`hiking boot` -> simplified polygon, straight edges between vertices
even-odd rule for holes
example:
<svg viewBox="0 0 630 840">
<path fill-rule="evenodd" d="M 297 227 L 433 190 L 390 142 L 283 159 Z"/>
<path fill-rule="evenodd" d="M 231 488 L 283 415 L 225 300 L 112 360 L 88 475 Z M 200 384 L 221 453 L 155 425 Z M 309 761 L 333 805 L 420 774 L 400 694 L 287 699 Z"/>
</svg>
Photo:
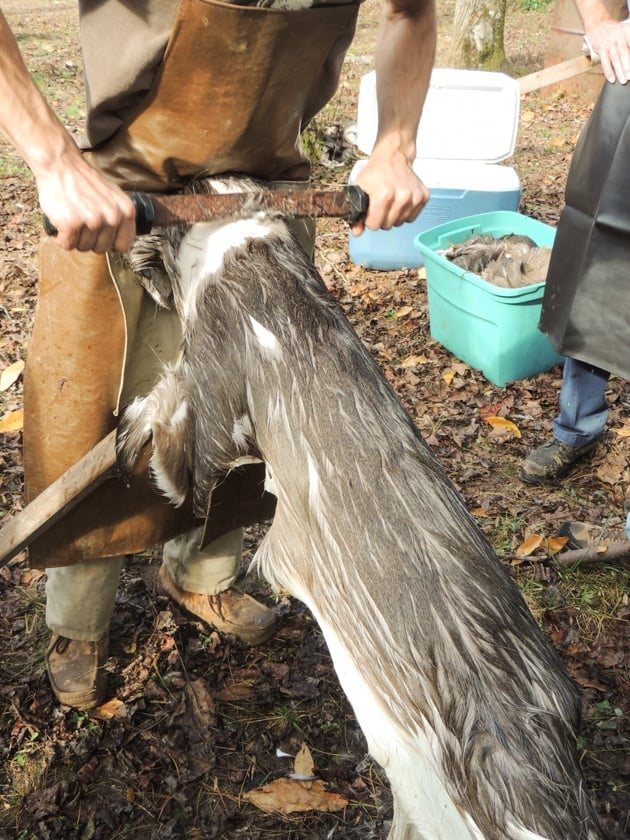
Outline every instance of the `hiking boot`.
<svg viewBox="0 0 630 840">
<path fill-rule="evenodd" d="M 232 587 L 216 595 L 199 594 L 182 590 L 172 579 L 162 565 L 157 576 L 157 588 L 160 593 L 167 596 L 186 612 L 222 632 L 232 634 L 251 645 L 257 645 L 267 640 L 273 635 L 275 627 L 275 612 L 236 588 Z"/>
<path fill-rule="evenodd" d="M 105 698 L 106 684 L 106 675 L 104 668 L 108 655 L 109 641 L 107 635 L 99 641 L 72 640 L 53 633 L 46 657 L 48 676 L 53 692 L 61 704 L 82 710 L 91 709 L 101 704 Z"/>
<path fill-rule="evenodd" d="M 567 473 L 577 461 L 594 450 L 596 446 L 596 440 L 582 446 L 573 446 L 553 438 L 535 450 L 526 458 L 521 467 L 520 476 L 525 483 L 534 485 L 562 477 Z"/>
</svg>

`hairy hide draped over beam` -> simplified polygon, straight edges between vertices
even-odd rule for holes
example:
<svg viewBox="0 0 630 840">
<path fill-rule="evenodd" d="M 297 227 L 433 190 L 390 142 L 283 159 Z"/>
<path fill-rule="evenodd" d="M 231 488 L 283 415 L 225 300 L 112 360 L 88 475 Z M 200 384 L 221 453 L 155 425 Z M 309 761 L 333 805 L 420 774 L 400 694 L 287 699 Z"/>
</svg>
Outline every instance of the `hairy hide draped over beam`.
<svg viewBox="0 0 630 840">
<path fill-rule="evenodd" d="M 395 812 L 389 840 L 470 840 L 594 840 L 601 835 L 579 771 L 575 749 L 580 700 L 560 661 L 455 490 L 391 388 L 281 219 L 262 216 L 168 232 L 139 244 L 134 267 L 147 275 L 159 270 L 158 254 L 171 280 L 174 305 L 185 326 L 181 355 L 147 397 L 130 404 L 120 423 L 118 443 L 121 466 L 131 469 L 147 432 L 153 433 L 153 471 L 157 487 L 178 505 L 192 488 L 197 513 L 205 515 L 214 489 L 229 471 L 254 458 L 265 461 L 268 487 L 278 498 L 275 518 L 255 557 L 267 579 L 305 602 L 321 625 L 339 677 L 375 758 L 385 767 L 393 792 Z M 234 183 L 210 181 L 202 189 L 233 189 Z M 252 183 L 239 181 L 242 189 L 257 189 Z"/>
</svg>

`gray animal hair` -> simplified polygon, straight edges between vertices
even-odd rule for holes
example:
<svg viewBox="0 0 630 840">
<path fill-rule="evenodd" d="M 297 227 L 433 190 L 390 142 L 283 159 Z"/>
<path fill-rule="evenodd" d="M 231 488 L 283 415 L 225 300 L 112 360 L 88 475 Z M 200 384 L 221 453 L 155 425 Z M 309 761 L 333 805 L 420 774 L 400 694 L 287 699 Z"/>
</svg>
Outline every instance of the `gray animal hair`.
<svg viewBox="0 0 630 840">
<path fill-rule="evenodd" d="M 278 500 L 275 516 L 255 559 L 270 582 L 304 600 L 322 627 L 342 682 L 375 757 L 386 766 L 396 806 L 389 840 L 484 838 L 488 840 L 592 840 L 602 837 L 578 767 L 575 745 L 580 699 L 562 664 L 455 489 L 366 348 L 281 219 L 237 220 L 218 230 L 211 227 L 165 232 L 154 245 L 172 282 L 174 304 L 184 324 L 181 361 L 167 370 L 150 395 L 129 407 L 118 427 L 121 466 L 130 471 L 148 428 L 153 432 L 156 485 L 176 503 L 192 492 L 196 511 L 205 516 L 214 488 L 244 457 L 263 460 Z M 202 248 L 213 241 L 233 243 L 211 258 Z M 427 812 L 441 808 L 431 791 L 439 791 L 448 819 Z M 243 189 L 257 189 L 257 185 L 237 180 Z"/>
</svg>

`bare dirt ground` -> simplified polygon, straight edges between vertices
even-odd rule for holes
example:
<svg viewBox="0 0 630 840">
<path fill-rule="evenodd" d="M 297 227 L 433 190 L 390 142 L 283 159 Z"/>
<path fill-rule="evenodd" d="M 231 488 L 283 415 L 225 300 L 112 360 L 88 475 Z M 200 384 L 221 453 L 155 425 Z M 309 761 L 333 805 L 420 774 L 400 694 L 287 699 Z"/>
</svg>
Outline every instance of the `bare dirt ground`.
<svg viewBox="0 0 630 840">
<path fill-rule="evenodd" d="M 47 636 L 44 620 L 43 574 L 30 569 L 23 555 L 0 572 L 0 839 L 151 838 L 385 838 L 391 818 L 391 800 L 382 772 L 369 758 L 362 735 L 340 689 L 323 640 L 308 610 L 286 596 L 275 597 L 265 582 L 248 575 L 242 585 L 278 611 L 278 633 L 271 643 L 252 650 L 187 618 L 154 591 L 159 552 L 127 558 L 111 629 L 110 702 L 95 715 L 82 714 L 56 705 L 49 690 L 43 665 Z M 602 543 L 620 538 L 628 479 L 628 395 L 626 383 L 614 377 L 609 384 L 610 423 L 596 454 L 565 481 L 545 488 L 528 488 L 517 479 L 522 458 L 550 434 L 560 382 L 561 368 L 498 389 L 431 339 L 425 281 L 418 271 L 369 272 L 348 261 L 346 230 L 340 222 L 321 223 L 316 259 L 322 274 L 518 582 L 530 606 L 582 690 L 585 724 L 577 742 L 588 788 L 609 840 L 628 837 L 630 818 L 628 571 L 622 562 L 563 569 L 554 536 L 565 521 L 592 522 Z M 1 146 L 0 360 L 0 419 L 21 410 L 20 362 L 26 359 L 36 293 L 36 251 L 41 225 L 32 177 L 7 146 Z M 516 151 L 507 163 L 519 171 L 523 192 L 521 211 L 553 225 L 558 220 L 568 165 L 576 138 L 590 110 L 573 96 L 529 94 L 522 102 Z M 71 130 L 80 131 L 83 108 L 75 4 L 69 0 L 47 4 L 29 0 L 11 0 L 2 6 L 14 26 L 30 68 Z M 303 743 L 311 753 L 326 794 L 304 812 L 268 814 L 247 799 L 252 790 L 288 774 Z M 353 122 L 359 77 L 370 68 L 376 27 L 376 0 L 367 0 L 338 94 L 311 133 L 321 143 L 328 127 Z M 524 8 L 512 0 L 507 8 L 506 45 L 509 60 L 524 73 L 541 68 L 551 20 L 549 7 Z M 0 434 L 0 516 L 8 518 L 23 506 L 20 429 Z M 324 184 L 344 184 L 355 156 L 316 165 L 315 178 Z M 439 67 L 447 45 L 454 2 L 440 4 Z M 518 433 L 498 434 L 486 418 L 499 415 L 512 422 Z M 262 529 L 249 531 L 249 557 L 254 551 Z M 524 558 L 516 550 L 526 542 L 539 547 Z"/>
</svg>

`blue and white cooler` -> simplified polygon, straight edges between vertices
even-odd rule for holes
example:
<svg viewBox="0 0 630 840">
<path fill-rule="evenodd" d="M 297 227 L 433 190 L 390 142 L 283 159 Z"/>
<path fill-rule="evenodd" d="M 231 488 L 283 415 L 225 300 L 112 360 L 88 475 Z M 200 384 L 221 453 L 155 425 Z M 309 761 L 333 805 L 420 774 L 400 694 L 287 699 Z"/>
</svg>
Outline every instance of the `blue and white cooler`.
<svg viewBox="0 0 630 840">
<path fill-rule="evenodd" d="M 431 198 L 417 220 L 388 231 L 366 231 L 359 237 L 349 236 L 349 253 L 353 262 L 371 269 L 388 270 L 419 267 L 423 264 L 422 254 L 414 245 L 415 236 L 433 227 L 462 217 L 501 210 L 518 211 L 521 194 L 520 180 L 514 168 L 499 163 L 513 155 L 517 135 L 520 99 L 518 82 L 505 74 L 485 71 L 434 68 L 418 132 L 417 153 L 414 170 L 431 191 Z M 376 73 L 370 72 L 362 77 L 359 90 L 357 121 L 357 148 L 368 157 L 374 146 L 377 128 Z M 353 168 L 349 179 L 352 183 L 367 161 L 359 160 Z"/>
</svg>

